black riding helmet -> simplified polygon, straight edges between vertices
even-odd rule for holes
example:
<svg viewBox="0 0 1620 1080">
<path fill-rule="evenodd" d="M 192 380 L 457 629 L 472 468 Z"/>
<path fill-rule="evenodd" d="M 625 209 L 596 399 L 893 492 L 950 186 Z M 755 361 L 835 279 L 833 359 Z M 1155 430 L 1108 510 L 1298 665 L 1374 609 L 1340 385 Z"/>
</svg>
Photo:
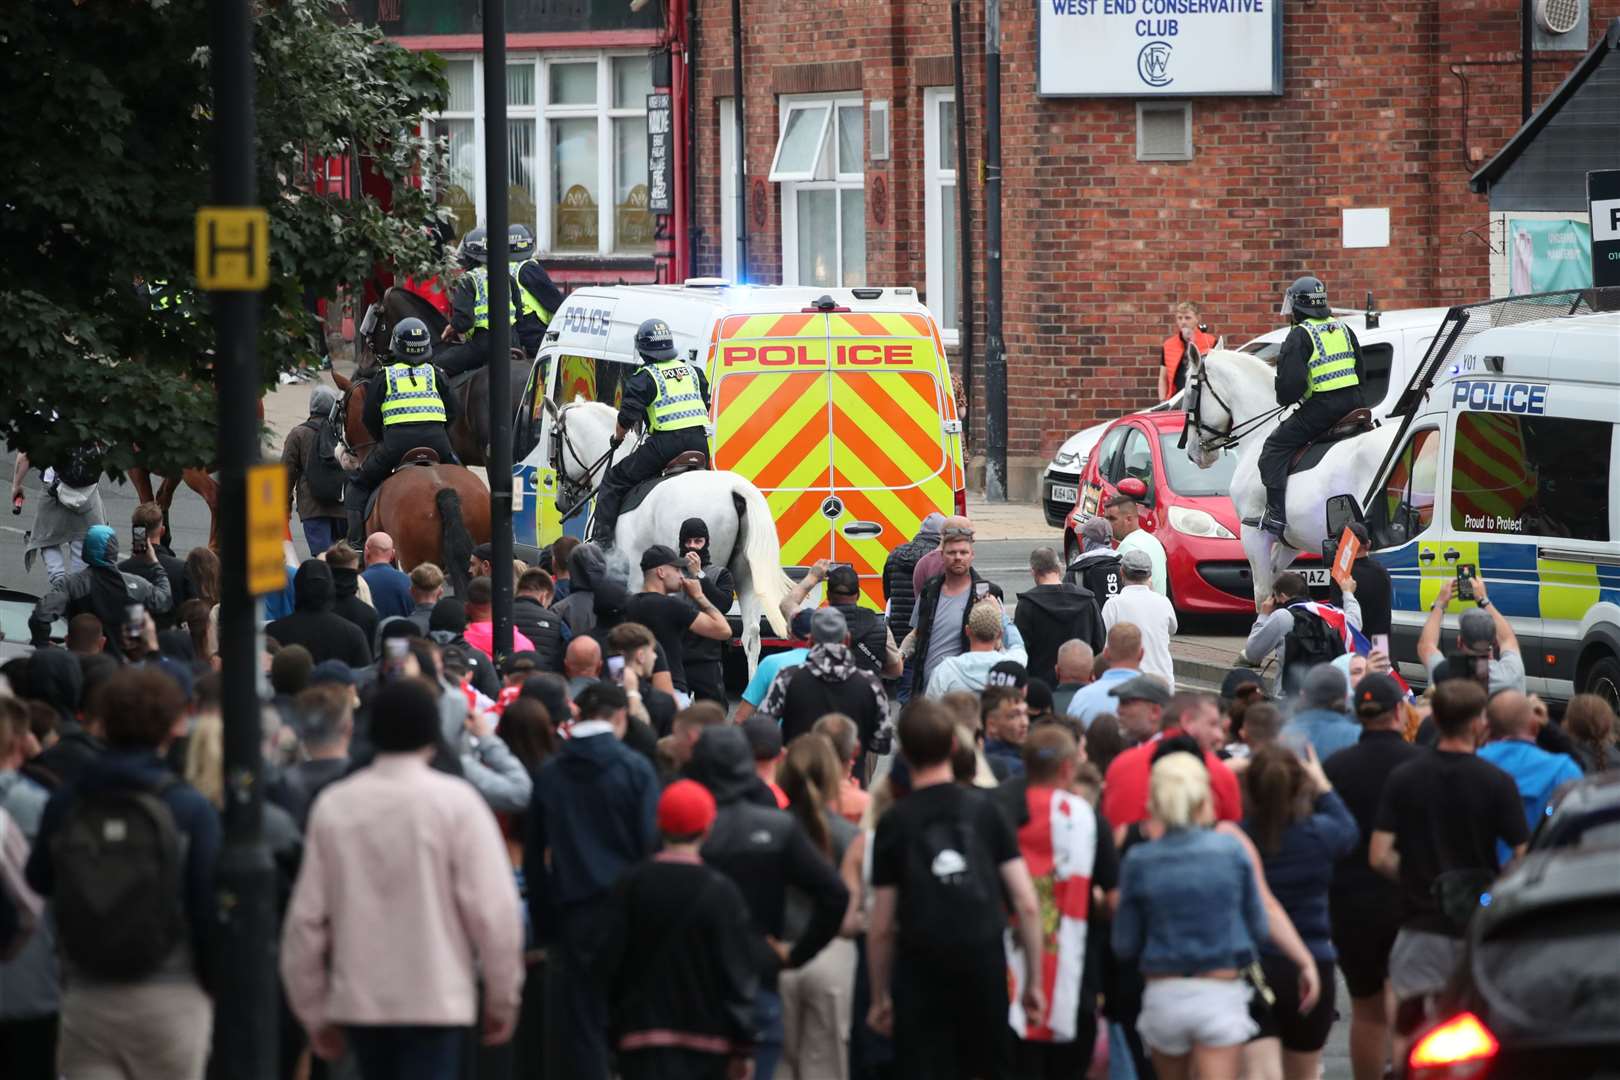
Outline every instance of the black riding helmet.
<svg viewBox="0 0 1620 1080">
<path fill-rule="evenodd" d="M 522 224 L 513 224 L 509 227 L 508 242 L 508 259 L 512 262 L 524 261 L 532 257 L 535 253 L 535 241 L 532 233 L 528 227 Z"/>
<path fill-rule="evenodd" d="M 635 336 L 634 345 L 637 353 L 645 359 L 656 362 L 667 361 L 675 358 L 678 354 L 674 345 L 672 332 L 664 320 L 656 318 L 643 321 Z"/>
<path fill-rule="evenodd" d="M 1331 314 L 1324 283 L 1317 277 L 1306 275 L 1296 279 L 1285 291 L 1280 313 L 1296 320 L 1307 318 L 1329 318 Z"/>
<path fill-rule="evenodd" d="M 467 266 L 488 264 L 488 250 L 487 229 L 482 226 L 478 226 L 465 233 L 458 248 L 458 257 L 463 264 Z"/>
<path fill-rule="evenodd" d="M 431 358 L 433 349 L 431 332 L 421 319 L 410 317 L 400 321 L 393 330 L 390 343 L 390 352 L 393 358 L 414 363 Z"/>
</svg>

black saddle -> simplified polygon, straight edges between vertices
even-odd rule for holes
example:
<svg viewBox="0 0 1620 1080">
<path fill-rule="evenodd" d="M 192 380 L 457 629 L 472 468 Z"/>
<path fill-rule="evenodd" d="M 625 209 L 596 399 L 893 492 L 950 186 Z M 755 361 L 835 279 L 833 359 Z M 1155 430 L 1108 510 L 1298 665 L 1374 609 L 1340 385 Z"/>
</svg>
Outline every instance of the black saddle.
<svg viewBox="0 0 1620 1080">
<path fill-rule="evenodd" d="M 665 466 L 659 476 L 639 483 L 627 493 L 620 507 L 620 514 L 628 513 L 638 507 L 656 486 L 665 480 L 688 472 L 708 470 L 711 466 L 707 452 L 696 450 L 680 452 Z"/>
<path fill-rule="evenodd" d="M 1377 426 L 1370 408 L 1362 407 L 1350 411 L 1323 434 L 1296 451 L 1291 461 L 1289 470 L 1290 474 L 1311 468 L 1318 464 L 1332 445 L 1339 441 L 1374 430 Z"/>
<path fill-rule="evenodd" d="M 406 452 L 392 471 L 397 472 L 408 468 L 438 465 L 441 460 L 436 450 L 426 446 L 414 448 Z"/>
</svg>

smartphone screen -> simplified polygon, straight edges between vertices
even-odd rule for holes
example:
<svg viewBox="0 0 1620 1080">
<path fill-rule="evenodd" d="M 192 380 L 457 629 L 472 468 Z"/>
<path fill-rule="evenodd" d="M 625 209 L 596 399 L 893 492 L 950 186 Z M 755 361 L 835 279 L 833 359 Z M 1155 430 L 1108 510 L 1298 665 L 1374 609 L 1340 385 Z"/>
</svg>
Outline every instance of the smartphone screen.
<svg viewBox="0 0 1620 1080">
<path fill-rule="evenodd" d="M 138 639 L 144 631 L 146 615 L 146 610 L 141 603 L 131 603 L 126 606 L 126 618 L 124 628 L 125 639 L 133 640 Z"/>
<path fill-rule="evenodd" d="M 1472 564 L 1459 564 L 1456 571 L 1457 577 L 1456 595 L 1460 600 L 1471 601 L 1476 599 L 1473 583 L 1476 573 L 1476 567 Z"/>
<path fill-rule="evenodd" d="M 607 658 L 606 665 L 608 673 L 611 679 L 616 682 L 622 679 L 624 667 L 624 656 L 611 656 Z"/>
<path fill-rule="evenodd" d="M 990 585 L 988 582 L 980 582 L 975 585 L 975 597 L 981 599 L 988 595 Z"/>
</svg>

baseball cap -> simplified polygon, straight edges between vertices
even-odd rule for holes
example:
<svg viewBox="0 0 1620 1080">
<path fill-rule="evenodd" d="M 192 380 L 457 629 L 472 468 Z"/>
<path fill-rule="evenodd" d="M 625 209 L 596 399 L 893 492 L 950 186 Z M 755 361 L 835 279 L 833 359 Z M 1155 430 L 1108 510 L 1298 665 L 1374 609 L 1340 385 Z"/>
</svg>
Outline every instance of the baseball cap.
<svg viewBox="0 0 1620 1080">
<path fill-rule="evenodd" d="M 472 550 L 472 556 L 481 561 L 493 561 L 493 545 L 488 542 L 477 544 Z"/>
<path fill-rule="evenodd" d="M 1027 670 L 1022 664 L 1012 660 L 1004 660 L 993 666 L 986 676 L 986 686 L 1002 686 L 1023 689 L 1027 687 L 1029 680 Z"/>
<path fill-rule="evenodd" d="M 860 590 L 858 575 L 852 566 L 840 565 L 831 568 L 826 578 L 826 589 L 829 594 L 836 593 L 842 595 L 857 595 Z"/>
<path fill-rule="evenodd" d="M 1139 675 L 1131 679 L 1123 681 L 1109 690 L 1109 694 L 1117 698 L 1121 703 L 1133 700 L 1143 700 L 1163 706 L 1169 704 L 1170 698 L 1168 690 L 1160 680 L 1148 675 Z"/>
<path fill-rule="evenodd" d="M 527 671 L 536 672 L 540 670 L 540 659 L 537 653 L 531 650 L 525 650 L 512 653 L 501 665 L 501 675 L 508 676 Z"/>
<path fill-rule="evenodd" d="M 802 609 L 795 612 L 790 621 L 789 633 L 796 640 L 809 640 L 812 632 L 812 619 L 814 612 L 809 609 Z"/>
<path fill-rule="evenodd" d="M 1111 546 L 1113 542 L 1112 529 L 1106 517 L 1100 514 L 1094 514 L 1083 523 L 1080 529 L 1080 538 L 1083 543 L 1104 546 Z"/>
<path fill-rule="evenodd" d="M 1319 708 L 1337 708 L 1341 710 L 1349 692 L 1348 680 L 1343 672 L 1331 664 L 1320 664 L 1308 670 L 1301 689 L 1302 696 L 1306 705 Z"/>
<path fill-rule="evenodd" d="M 758 761 L 775 759 L 781 752 L 783 745 L 782 734 L 777 722 L 770 717 L 759 713 L 753 713 L 742 724 L 743 733 L 749 744 L 754 760 Z"/>
<path fill-rule="evenodd" d="M 666 788 L 659 799 L 657 809 L 657 824 L 661 833 L 674 837 L 694 836 L 703 832 L 712 824 L 717 814 L 716 802 L 712 794 L 701 784 L 691 779 L 680 779 Z"/>
<path fill-rule="evenodd" d="M 1368 704 L 1378 706 L 1380 714 L 1393 711 L 1405 697 L 1400 687 L 1393 678 L 1386 674 L 1375 673 L 1364 676 L 1356 685 L 1354 697 L 1358 712 L 1363 705 Z"/>
<path fill-rule="evenodd" d="M 1121 556 L 1121 568 L 1128 573 L 1139 574 L 1152 573 L 1152 560 L 1147 552 L 1138 548 L 1125 551 Z"/>
<path fill-rule="evenodd" d="M 310 674 L 309 685 L 328 684 L 338 684 L 353 687 L 356 683 L 354 673 L 345 661 L 330 659 L 315 665 Z"/>
<path fill-rule="evenodd" d="M 1476 609 L 1463 612 L 1459 619 L 1459 638 L 1464 646 L 1470 648 L 1478 648 L 1495 644 L 1496 633 L 1494 621 L 1489 613 L 1483 610 Z"/>
<path fill-rule="evenodd" d="M 1245 687 L 1264 689 L 1263 679 L 1259 672 L 1251 668 L 1239 667 L 1228 672 L 1224 678 L 1220 690 L 1220 696 L 1229 700 L 1235 698 Z"/>
<path fill-rule="evenodd" d="M 823 607 L 815 610 L 811 615 L 810 636 L 814 644 L 835 644 L 842 643 L 848 634 L 848 623 L 842 612 L 832 607 Z"/>
<path fill-rule="evenodd" d="M 640 566 L 643 573 L 665 566 L 681 566 L 683 561 L 673 549 L 665 545 L 653 545 L 645 550 L 641 557 Z"/>
</svg>

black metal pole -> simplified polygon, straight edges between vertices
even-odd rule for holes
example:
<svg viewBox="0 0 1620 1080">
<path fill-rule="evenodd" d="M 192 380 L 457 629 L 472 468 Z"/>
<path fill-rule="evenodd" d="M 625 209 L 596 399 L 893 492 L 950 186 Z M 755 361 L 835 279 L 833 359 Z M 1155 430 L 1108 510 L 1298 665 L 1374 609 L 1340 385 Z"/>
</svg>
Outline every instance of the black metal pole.
<svg viewBox="0 0 1620 1080">
<path fill-rule="evenodd" d="M 748 261 L 748 241 L 746 167 L 746 153 L 741 0 L 731 0 L 731 26 L 733 67 L 734 133 L 736 184 L 737 272 L 737 284 L 749 280 Z"/>
<path fill-rule="evenodd" d="M 971 444 L 971 422 L 973 410 L 973 353 L 974 337 L 973 322 L 974 308 L 972 286 L 973 276 L 970 172 L 967 165 L 965 66 L 962 36 L 961 0 L 951 0 L 951 14 L 954 69 L 956 158 L 956 189 L 958 202 L 959 306 L 958 318 L 959 346 L 964 405 L 962 420 L 964 448 Z"/>
<path fill-rule="evenodd" d="M 1533 111 L 1533 21 L 1532 0 L 1521 0 L 1521 122 L 1528 121 Z"/>
<path fill-rule="evenodd" d="M 1008 434 L 1006 353 L 1002 333 L 1003 299 L 1002 250 L 1002 194 L 999 0 L 986 0 L 985 102 L 986 316 L 985 396 L 986 400 L 986 500 L 994 502 L 1007 501 L 1007 456 Z"/>
<path fill-rule="evenodd" d="M 491 495 L 493 641 L 497 668 L 511 653 L 513 644 L 512 604 L 514 595 L 512 511 L 511 368 L 510 295 L 507 160 L 508 152 L 504 0 L 483 0 L 483 39 L 488 251 L 489 255 L 489 412 L 491 443 L 487 472 Z"/>
<path fill-rule="evenodd" d="M 274 868 L 262 835 L 262 766 L 256 602 L 248 590 L 246 469 L 259 460 L 258 292 L 224 290 L 211 295 L 216 334 L 215 365 L 220 483 L 218 513 L 221 562 L 221 603 L 218 631 L 223 693 L 224 842 L 217 870 L 219 950 L 213 1044 L 221 1075 L 248 1080 L 269 1080 L 278 1074 L 276 948 L 273 900 Z M 251 207 L 256 204 L 254 78 L 250 0 L 211 0 L 210 19 L 214 121 L 213 197 L 218 206 Z"/>
</svg>

